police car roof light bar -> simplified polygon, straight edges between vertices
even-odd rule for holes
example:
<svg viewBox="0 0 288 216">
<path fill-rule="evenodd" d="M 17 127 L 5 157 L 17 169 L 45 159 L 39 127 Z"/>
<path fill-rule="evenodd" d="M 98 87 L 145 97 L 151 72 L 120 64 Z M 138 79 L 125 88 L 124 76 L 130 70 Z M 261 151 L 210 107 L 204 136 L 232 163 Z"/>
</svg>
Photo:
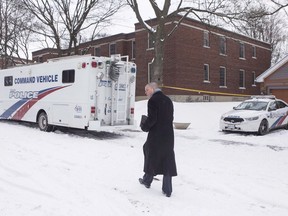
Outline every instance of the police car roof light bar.
<svg viewBox="0 0 288 216">
<path fill-rule="evenodd" d="M 250 99 L 274 99 L 275 101 L 276 97 L 273 95 L 254 95 L 250 97 L 252 98 Z"/>
</svg>

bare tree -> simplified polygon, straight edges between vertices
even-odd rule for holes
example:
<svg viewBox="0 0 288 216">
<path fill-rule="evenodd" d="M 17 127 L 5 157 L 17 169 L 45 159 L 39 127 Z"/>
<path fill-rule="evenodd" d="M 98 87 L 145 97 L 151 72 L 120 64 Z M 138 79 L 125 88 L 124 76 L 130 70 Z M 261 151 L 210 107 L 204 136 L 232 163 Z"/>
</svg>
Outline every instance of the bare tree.
<svg viewBox="0 0 288 216">
<path fill-rule="evenodd" d="M 178 27 L 185 18 L 185 17 L 190 16 L 197 18 L 204 22 L 210 21 L 212 17 L 221 19 L 221 22 L 232 23 L 236 20 L 243 20 L 247 17 L 245 14 L 251 6 L 260 6 L 269 3 L 274 6 L 273 11 L 269 11 L 265 14 L 261 13 L 261 16 L 275 13 L 281 9 L 286 7 L 288 4 L 287 0 L 272 0 L 263 2 L 263 0 L 242 0 L 244 1 L 233 0 L 178 0 L 174 6 L 171 0 L 162 0 L 162 7 L 159 6 L 156 0 L 149 0 L 150 5 L 155 13 L 156 27 L 150 26 L 145 22 L 139 8 L 138 1 L 136 0 L 126 0 L 129 5 L 133 10 L 140 24 L 149 32 L 149 36 L 154 40 L 154 57 L 152 66 L 153 70 L 151 76 L 152 76 L 152 80 L 157 82 L 161 85 L 163 85 L 163 71 L 164 51 L 165 41 Z M 172 31 L 168 32 L 165 31 L 165 23 L 172 17 L 178 15 L 182 15 L 182 18 L 175 25 Z M 254 16 L 260 16 L 260 14 L 254 14 Z"/>
<path fill-rule="evenodd" d="M 22 0 L 24 5 L 35 17 L 35 25 L 33 29 L 32 29 L 34 33 L 44 36 L 45 41 L 47 37 L 52 43 L 52 46 L 57 48 L 58 54 L 59 55 L 61 55 L 61 43 L 60 38 L 64 31 L 60 26 L 60 21 L 59 14 L 55 12 L 54 8 L 52 7 L 54 6 L 53 1 L 43 0 Z"/>
<path fill-rule="evenodd" d="M 31 16 L 21 5 L 18 0 L 1 0 L 0 3 L 0 44 L 1 66 L 3 68 L 7 68 L 8 66 L 15 65 L 17 59 L 17 62 L 28 63 L 28 48 L 27 37 L 30 33 L 27 27 L 30 24 Z M 25 37 L 26 43 L 19 43 L 19 41 L 23 41 Z"/>
<path fill-rule="evenodd" d="M 242 33 L 251 37 L 271 44 L 272 56 L 272 63 L 276 63 L 280 58 L 282 58 L 285 51 L 281 49 L 287 40 L 286 38 L 287 32 L 287 26 L 285 21 L 288 17 L 283 14 L 282 15 L 278 12 L 271 15 L 259 16 L 255 17 L 254 14 L 267 14 L 268 9 L 264 5 L 260 8 L 251 8 L 251 10 L 247 12 L 247 18 L 245 22 L 240 22 L 237 30 Z"/>
<path fill-rule="evenodd" d="M 109 18 L 119 10 L 123 5 L 123 1 L 119 0 L 78 0 L 74 1 L 70 0 L 22 0 L 26 6 L 37 18 L 39 27 L 37 33 L 49 38 L 57 48 L 59 55 L 61 55 L 61 51 L 64 46 L 70 51 L 74 48 L 73 52 L 77 54 L 77 46 L 80 42 L 81 34 L 88 30 L 92 32 L 91 40 L 96 36 L 94 35 L 98 26 L 102 23 L 109 22 Z"/>
</svg>

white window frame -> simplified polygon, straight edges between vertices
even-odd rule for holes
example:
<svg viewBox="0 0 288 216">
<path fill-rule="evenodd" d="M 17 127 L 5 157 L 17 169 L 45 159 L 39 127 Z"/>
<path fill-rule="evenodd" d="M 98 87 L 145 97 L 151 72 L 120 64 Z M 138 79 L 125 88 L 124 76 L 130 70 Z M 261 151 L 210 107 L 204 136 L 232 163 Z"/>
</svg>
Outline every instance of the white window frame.
<svg viewBox="0 0 288 216">
<path fill-rule="evenodd" d="M 225 55 L 226 57 L 227 53 L 227 41 L 225 36 L 220 36 L 220 51 L 219 49 L 220 55 Z"/>
<path fill-rule="evenodd" d="M 204 69 L 203 67 L 204 71 L 204 81 L 202 82 L 206 83 L 210 83 L 210 68 L 209 64 L 204 64 Z M 206 78 L 207 76 L 207 80 Z"/>
<path fill-rule="evenodd" d="M 109 46 L 109 56 L 113 55 L 117 53 L 116 48 L 116 43 L 110 43 Z M 115 46 L 115 53 L 111 53 L 111 46 L 115 45 L 113 46 Z"/>
<path fill-rule="evenodd" d="M 136 47 L 135 49 L 136 44 L 135 40 L 133 40 L 131 41 L 132 45 L 132 58 L 130 59 L 135 59 L 136 58 L 135 54 L 136 56 Z"/>
<path fill-rule="evenodd" d="M 81 51 L 81 55 L 86 55 L 87 53 L 87 48 L 83 48 Z"/>
<path fill-rule="evenodd" d="M 245 70 L 241 69 L 239 71 L 239 89 L 246 89 L 245 85 L 246 87 L 245 83 L 246 85 L 245 80 Z M 242 75 L 242 84 L 241 81 L 241 73 Z"/>
<path fill-rule="evenodd" d="M 254 71 L 252 71 L 252 86 L 255 87 L 256 85 L 256 81 L 255 83 L 256 77 L 256 72 Z"/>
<path fill-rule="evenodd" d="M 155 41 L 154 43 L 150 37 L 150 33 L 148 31 L 148 45 L 147 49 L 149 50 L 153 49 L 152 50 L 154 49 L 154 45 Z M 151 45 L 151 43 L 152 43 L 152 44 Z"/>
<path fill-rule="evenodd" d="M 95 48 L 94 46 L 94 56 L 98 56 L 97 57 L 101 56 L 101 47 L 100 46 L 96 46 Z M 97 55 L 96 50 L 97 49 L 99 49 L 99 53 L 100 51 L 99 55 Z"/>
<path fill-rule="evenodd" d="M 219 73 L 219 82 L 220 80 L 219 87 L 222 88 L 227 88 L 227 72 L 226 67 L 222 66 L 220 66 Z M 224 69 L 224 85 L 221 85 L 221 69 Z"/>
<path fill-rule="evenodd" d="M 252 58 L 256 59 L 257 57 L 257 51 L 256 46 L 252 46 Z"/>
<path fill-rule="evenodd" d="M 239 58 L 241 59 L 245 59 L 245 46 L 244 42 L 240 42 L 239 45 Z"/>
<path fill-rule="evenodd" d="M 210 40 L 209 36 L 210 36 L 208 31 L 204 31 L 203 34 L 203 47 L 210 48 Z"/>
</svg>

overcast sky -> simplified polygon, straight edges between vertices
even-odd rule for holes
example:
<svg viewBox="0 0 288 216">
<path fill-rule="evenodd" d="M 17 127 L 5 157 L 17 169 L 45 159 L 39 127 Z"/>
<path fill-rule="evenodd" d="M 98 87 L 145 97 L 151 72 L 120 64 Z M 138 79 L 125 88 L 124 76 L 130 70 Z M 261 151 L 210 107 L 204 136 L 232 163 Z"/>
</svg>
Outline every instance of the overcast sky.
<svg viewBox="0 0 288 216">
<path fill-rule="evenodd" d="M 123 8 L 117 13 L 113 16 L 110 26 L 103 29 L 101 33 L 107 33 L 108 35 L 112 35 L 120 33 L 129 33 L 134 31 L 135 29 L 134 24 L 138 22 L 136 18 L 135 14 L 132 9 L 128 6 L 124 8 Z M 140 0 L 138 4 L 140 9 L 141 15 L 142 15 L 144 20 L 150 19 L 155 17 L 154 13 L 150 5 L 151 4 L 146 1 Z M 40 43 L 31 43 L 30 46 L 30 52 L 33 52 L 44 48 L 43 47 Z M 31 57 L 29 58 L 32 58 L 32 53 L 30 53 Z"/>
<path fill-rule="evenodd" d="M 114 17 L 112 21 L 111 26 L 106 28 L 105 32 L 106 32 L 111 35 L 119 33 L 129 33 L 135 31 L 134 24 L 138 22 L 138 21 L 133 10 L 128 6 L 127 6 L 117 13 Z M 150 19 L 155 17 L 152 7 L 151 7 L 149 2 L 147 1 L 140 0 L 138 3 L 141 15 L 142 16 L 144 20 Z"/>
</svg>

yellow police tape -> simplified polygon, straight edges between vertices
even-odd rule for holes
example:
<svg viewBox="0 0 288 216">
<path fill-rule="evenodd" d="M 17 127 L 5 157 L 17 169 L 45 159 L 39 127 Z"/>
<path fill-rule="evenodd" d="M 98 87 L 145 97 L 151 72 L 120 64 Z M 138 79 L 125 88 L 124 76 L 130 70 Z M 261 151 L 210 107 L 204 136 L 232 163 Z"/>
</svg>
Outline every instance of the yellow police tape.
<svg viewBox="0 0 288 216">
<path fill-rule="evenodd" d="M 172 89 L 185 91 L 196 92 L 200 93 L 213 94 L 219 95 L 234 96 L 249 97 L 252 95 L 238 94 L 229 93 L 219 92 L 207 91 L 194 89 L 182 88 L 178 87 L 166 86 L 160 86 L 163 88 L 167 88 Z"/>
</svg>

